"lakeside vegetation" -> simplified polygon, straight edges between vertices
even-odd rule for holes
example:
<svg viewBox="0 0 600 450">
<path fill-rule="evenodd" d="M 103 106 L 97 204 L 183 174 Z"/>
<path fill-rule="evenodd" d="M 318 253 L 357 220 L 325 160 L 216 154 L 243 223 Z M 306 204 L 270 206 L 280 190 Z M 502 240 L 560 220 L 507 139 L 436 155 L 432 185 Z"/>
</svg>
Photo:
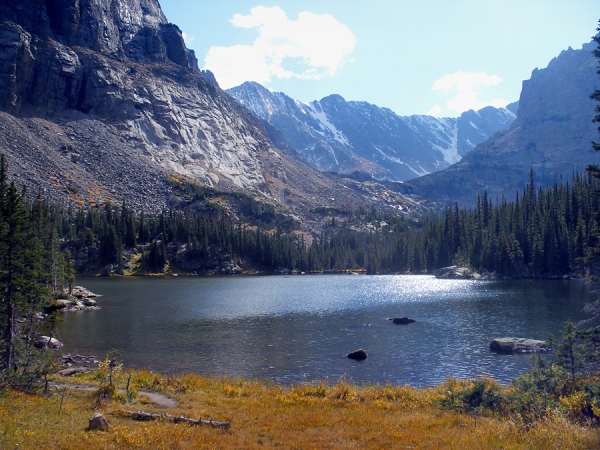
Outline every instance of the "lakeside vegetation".
<svg viewBox="0 0 600 450">
<path fill-rule="evenodd" d="M 98 391 L 87 392 L 77 389 L 62 389 L 47 397 L 15 391 L 5 392 L 0 398 L 0 439 L 6 448 L 89 449 L 152 448 L 156 449 L 239 448 L 301 448 L 305 449 L 368 448 L 502 448 L 521 449 L 540 448 L 573 449 L 599 448 L 600 440 L 598 430 L 581 418 L 580 396 L 574 394 L 549 397 L 556 407 L 540 407 L 529 415 L 520 406 L 530 391 L 521 391 L 518 383 L 504 388 L 491 380 L 449 381 L 438 387 L 417 390 L 406 386 L 358 386 L 346 381 L 310 383 L 287 387 L 265 382 L 223 378 L 208 378 L 196 375 L 164 376 L 141 370 L 130 373 L 129 394 L 123 392 L 102 403 L 99 409 L 111 425 L 107 432 L 86 430 L 98 396 Z M 121 410 L 139 410 L 162 413 L 166 411 L 154 405 L 142 394 L 141 390 L 153 390 L 177 399 L 179 405 L 167 411 L 172 415 L 231 422 L 228 430 L 163 421 L 139 422 L 128 418 Z M 81 376 L 69 382 L 99 384 L 104 376 L 95 373 Z M 127 377 L 122 376 L 117 386 L 125 388 Z"/>
</svg>

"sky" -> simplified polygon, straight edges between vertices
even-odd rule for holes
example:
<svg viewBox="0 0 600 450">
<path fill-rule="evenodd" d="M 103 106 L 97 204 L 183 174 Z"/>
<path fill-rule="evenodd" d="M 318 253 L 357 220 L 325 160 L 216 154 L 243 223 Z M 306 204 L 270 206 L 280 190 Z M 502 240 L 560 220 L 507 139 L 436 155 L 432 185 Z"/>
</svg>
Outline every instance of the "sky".
<svg viewBox="0 0 600 450">
<path fill-rule="evenodd" d="M 569 47 L 578 49 L 595 35 L 600 15 L 600 2 L 592 0 L 280 0 L 273 2 L 257 0 L 159 0 L 168 21 L 174 23 L 183 31 L 187 47 L 195 51 L 200 68 L 212 70 L 223 90 L 253 80 L 273 91 L 282 92 L 304 104 L 337 93 L 349 101 L 364 101 L 392 110 L 399 115 L 428 114 L 440 117 L 456 117 L 464 111 L 491 105 L 499 107 L 518 100 L 523 80 L 529 79 L 534 68 L 545 68 L 551 60 Z"/>
</svg>

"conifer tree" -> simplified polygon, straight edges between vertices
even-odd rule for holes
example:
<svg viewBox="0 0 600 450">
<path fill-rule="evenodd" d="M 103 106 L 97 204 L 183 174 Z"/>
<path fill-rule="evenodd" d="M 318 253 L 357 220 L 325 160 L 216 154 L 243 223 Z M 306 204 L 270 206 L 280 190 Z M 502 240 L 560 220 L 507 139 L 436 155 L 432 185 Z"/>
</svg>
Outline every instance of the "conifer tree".
<svg viewBox="0 0 600 450">
<path fill-rule="evenodd" d="M 38 374 L 36 361 L 40 354 L 34 346 L 41 323 L 39 312 L 51 302 L 50 290 L 46 283 L 49 277 L 43 246 L 34 226 L 34 217 L 29 214 L 14 183 L 7 185 L 7 162 L 2 154 L 0 161 L 0 377 L 12 383 L 30 385 Z"/>
</svg>

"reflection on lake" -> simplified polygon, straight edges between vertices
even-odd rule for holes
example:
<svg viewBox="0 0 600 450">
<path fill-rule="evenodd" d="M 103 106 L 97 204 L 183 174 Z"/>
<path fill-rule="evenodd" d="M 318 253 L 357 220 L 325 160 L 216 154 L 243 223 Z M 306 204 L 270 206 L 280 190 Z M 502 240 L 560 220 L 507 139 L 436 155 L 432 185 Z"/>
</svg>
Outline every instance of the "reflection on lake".
<svg viewBox="0 0 600 450">
<path fill-rule="evenodd" d="M 83 278 L 78 283 L 103 296 L 98 300 L 102 310 L 67 314 L 58 329 L 59 339 L 65 343 L 64 352 L 103 356 L 112 348 L 120 349 L 127 364 L 167 373 L 189 372 L 266 379 L 285 384 L 311 380 L 336 380 L 344 377 L 356 382 L 411 384 L 417 386 L 437 384 L 449 377 L 468 377 L 489 375 L 505 384 L 529 367 L 529 357 L 521 355 L 495 355 L 489 351 L 489 341 L 496 337 L 512 336 L 546 340 L 549 332 L 558 335 L 565 321 L 583 319 L 581 310 L 589 295 L 587 285 L 577 281 L 487 281 L 439 280 L 429 276 L 384 276 L 309 275 L 299 276 L 184 278 Z M 358 348 L 366 350 L 369 358 L 363 362 L 349 360 L 344 355 Z M 408 325 L 394 325 L 386 318 L 408 316 L 418 321 Z"/>
</svg>

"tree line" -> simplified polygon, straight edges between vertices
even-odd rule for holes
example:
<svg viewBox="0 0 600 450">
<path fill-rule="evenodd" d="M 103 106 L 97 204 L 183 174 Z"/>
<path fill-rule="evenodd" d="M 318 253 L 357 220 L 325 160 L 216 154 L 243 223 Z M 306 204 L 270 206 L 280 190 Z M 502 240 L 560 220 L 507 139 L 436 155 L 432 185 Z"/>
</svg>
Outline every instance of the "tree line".
<svg viewBox="0 0 600 450">
<path fill-rule="evenodd" d="M 161 272 L 169 264 L 176 268 L 176 260 L 195 259 L 208 264 L 224 257 L 249 269 L 313 271 L 365 270 L 369 273 L 430 273 L 438 268 L 455 264 L 468 266 L 480 272 L 494 273 L 500 277 L 529 278 L 550 278 L 568 275 L 582 276 L 595 273 L 594 264 L 598 242 L 599 180 L 587 173 L 574 175 L 571 182 L 536 189 L 532 173 L 528 185 L 510 202 L 503 198 L 492 201 L 484 191 L 473 208 L 447 207 L 442 214 L 430 214 L 417 217 L 392 215 L 365 209 L 319 211 L 326 216 L 325 224 L 319 234 L 311 237 L 281 226 L 269 215 L 270 223 L 265 224 L 263 210 L 244 221 L 233 221 L 224 215 L 208 216 L 203 212 L 172 210 L 155 215 L 134 212 L 124 204 L 75 209 L 46 203 L 44 207 L 64 248 L 74 255 L 78 271 L 83 272 L 91 266 L 97 271 L 108 265 L 120 272 L 132 248 L 140 252 L 143 266 L 147 272 Z"/>
</svg>

